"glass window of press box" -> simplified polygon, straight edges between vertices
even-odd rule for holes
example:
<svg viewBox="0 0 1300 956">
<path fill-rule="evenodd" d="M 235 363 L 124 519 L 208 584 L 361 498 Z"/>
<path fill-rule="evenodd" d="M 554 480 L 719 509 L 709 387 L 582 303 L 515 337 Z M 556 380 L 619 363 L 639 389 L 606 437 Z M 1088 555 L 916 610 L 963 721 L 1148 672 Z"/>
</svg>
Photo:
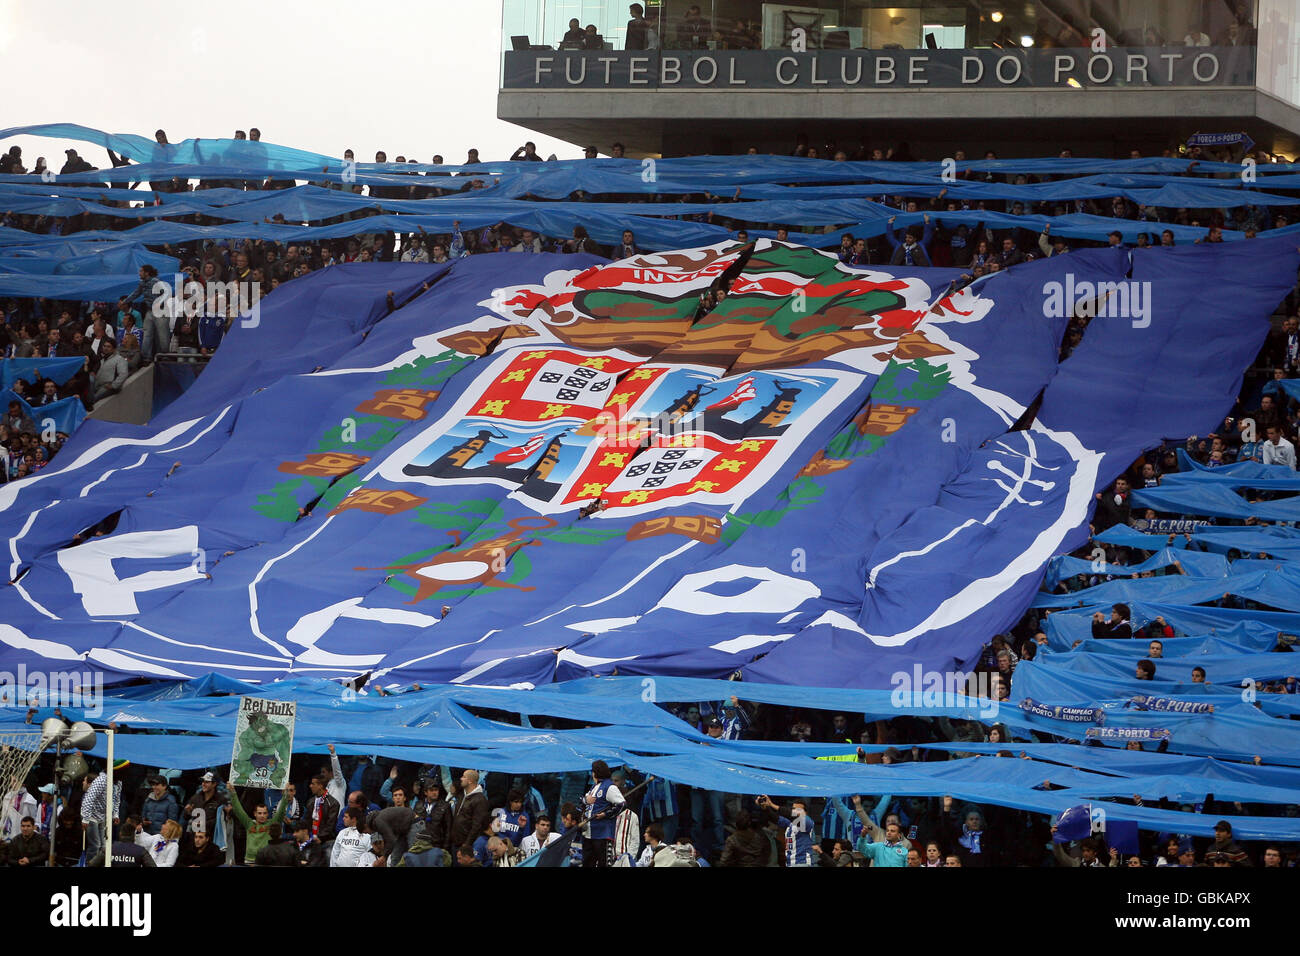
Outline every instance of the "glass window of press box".
<svg viewBox="0 0 1300 956">
<path fill-rule="evenodd" d="M 1262 28 L 1261 52 L 1270 50 L 1269 82 L 1276 86 L 1275 95 L 1295 103 L 1300 97 L 1297 75 L 1297 0 L 1024 0 L 1004 3 L 997 0 L 917 0 L 888 4 L 863 0 L 810 0 L 806 2 L 766 2 L 759 0 L 647 0 L 635 4 L 611 0 L 504 0 L 502 50 L 730 50 L 790 48 L 797 36 L 809 49 L 945 49 L 1089 47 L 1102 30 L 1108 45 L 1126 47 L 1255 47 Z"/>
</svg>

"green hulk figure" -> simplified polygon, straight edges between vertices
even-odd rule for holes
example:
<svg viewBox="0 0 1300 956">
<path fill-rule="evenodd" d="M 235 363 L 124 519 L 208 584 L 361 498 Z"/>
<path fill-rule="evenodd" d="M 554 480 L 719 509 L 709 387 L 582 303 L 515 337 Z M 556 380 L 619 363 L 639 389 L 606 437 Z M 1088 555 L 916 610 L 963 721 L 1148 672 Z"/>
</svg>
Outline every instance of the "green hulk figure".
<svg viewBox="0 0 1300 956">
<path fill-rule="evenodd" d="M 237 778 L 249 779 L 261 772 L 271 775 L 277 771 L 281 754 L 287 754 L 290 746 L 289 731 L 284 725 L 272 722 L 266 714 L 258 713 L 250 716 L 247 728 L 239 735 L 239 753 L 232 769 Z"/>
</svg>

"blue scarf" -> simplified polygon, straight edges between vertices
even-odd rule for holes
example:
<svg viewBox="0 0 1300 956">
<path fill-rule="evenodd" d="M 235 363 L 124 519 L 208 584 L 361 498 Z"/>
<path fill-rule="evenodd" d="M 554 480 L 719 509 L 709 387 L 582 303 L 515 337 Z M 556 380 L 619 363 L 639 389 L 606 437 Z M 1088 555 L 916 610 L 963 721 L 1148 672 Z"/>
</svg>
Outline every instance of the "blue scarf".
<svg viewBox="0 0 1300 956">
<path fill-rule="evenodd" d="M 965 848 L 972 854 L 978 854 L 982 853 L 981 843 L 982 831 L 972 831 L 964 823 L 962 835 L 958 838 L 958 843 Z"/>
</svg>

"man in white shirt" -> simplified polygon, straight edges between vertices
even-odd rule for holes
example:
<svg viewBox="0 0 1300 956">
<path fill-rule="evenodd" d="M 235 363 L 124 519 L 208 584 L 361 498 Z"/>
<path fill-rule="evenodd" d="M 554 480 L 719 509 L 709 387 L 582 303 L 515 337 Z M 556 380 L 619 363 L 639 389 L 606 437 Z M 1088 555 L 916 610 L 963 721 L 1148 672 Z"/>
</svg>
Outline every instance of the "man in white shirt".
<svg viewBox="0 0 1300 956">
<path fill-rule="evenodd" d="M 552 822 L 548 815 L 540 815 L 536 820 L 534 832 L 523 838 L 520 847 L 524 859 L 531 857 L 560 838 L 559 834 L 552 831 Z"/>
<path fill-rule="evenodd" d="M 523 230 L 521 241 L 510 249 L 511 252 L 541 253 L 543 250 L 541 239 L 530 230 Z"/>
<path fill-rule="evenodd" d="M 367 834 L 373 841 L 370 847 L 363 852 L 354 866 L 362 868 L 382 868 L 387 866 L 388 851 L 382 838 L 375 834 Z"/>
<path fill-rule="evenodd" d="M 363 862 L 367 855 L 371 855 L 371 835 L 358 830 L 360 823 L 359 818 L 361 811 L 353 807 L 348 807 L 343 814 L 345 827 L 336 837 L 331 854 L 330 867 L 354 867 L 367 864 Z"/>
<path fill-rule="evenodd" d="M 649 867 L 653 865 L 653 858 L 662 844 L 662 828 L 655 824 L 651 824 L 643 834 L 643 843 L 641 852 L 636 863 L 637 867 Z"/>
<path fill-rule="evenodd" d="M 1267 431 L 1268 439 L 1261 446 L 1261 460 L 1263 464 L 1284 465 L 1292 470 L 1296 470 L 1296 454 L 1294 446 L 1291 442 L 1282 436 L 1278 426 L 1268 426 Z"/>
<path fill-rule="evenodd" d="M 406 263 L 419 262 L 417 263 L 427 263 L 430 259 L 424 243 L 424 235 L 422 233 L 408 238 L 406 247 L 401 256 L 401 262 Z"/>
<path fill-rule="evenodd" d="M 614 866 L 635 867 L 641 843 L 640 836 L 641 832 L 639 816 L 628 806 L 615 819 L 613 851 Z M 626 771 L 622 768 L 613 771 L 612 779 L 625 799 L 631 789 L 626 776 Z"/>
</svg>

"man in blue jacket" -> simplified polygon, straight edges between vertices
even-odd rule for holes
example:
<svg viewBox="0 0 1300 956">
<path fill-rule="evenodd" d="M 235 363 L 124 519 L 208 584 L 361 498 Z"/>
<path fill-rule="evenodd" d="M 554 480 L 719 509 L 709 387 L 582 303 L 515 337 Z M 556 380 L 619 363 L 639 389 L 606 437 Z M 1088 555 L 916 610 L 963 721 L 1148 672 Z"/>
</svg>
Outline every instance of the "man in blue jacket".
<svg viewBox="0 0 1300 956">
<path fill-rule="evenodd" d="M 892 819 L 882 829 L 861 806 L 861 797 L 854 796 L 854 805 L 858 816 L 864 825 L 865 831 L 858 839 L 856 850 L 871 861 L 873 865 L 885 867 L 907 867 L 908 852 L 911 848 L 911 843 L 902 833 L 899 823 Z M 869 832 L 871 838 L 870 843 L 867 838 Z"/>
<path fill-rule="evenodd" d="M 146 832 L 150 834 L 159 834 L 164 823 L 169 820 L 180 821 L 180 808 L 175 796 L 168 790 L 166 779 L 159 775 L 151 775 L 147 781 L 152 791 L 144 801 L 141 813 L 141 821 Z"/>
<path fill-rule="evenodd" d="M 894 226 L 895 217 L 889 218 L 885 235 L 893 251 L 889 262 L 893 265 L 900 265 L 928 267 L 932 264 L 927 251 L 932 239 L 934 227 L 928 214 L 924 214 L 922 236 L 918 241 L 914 227 L 908 227 L 900 241 Z"/>
</svg>

